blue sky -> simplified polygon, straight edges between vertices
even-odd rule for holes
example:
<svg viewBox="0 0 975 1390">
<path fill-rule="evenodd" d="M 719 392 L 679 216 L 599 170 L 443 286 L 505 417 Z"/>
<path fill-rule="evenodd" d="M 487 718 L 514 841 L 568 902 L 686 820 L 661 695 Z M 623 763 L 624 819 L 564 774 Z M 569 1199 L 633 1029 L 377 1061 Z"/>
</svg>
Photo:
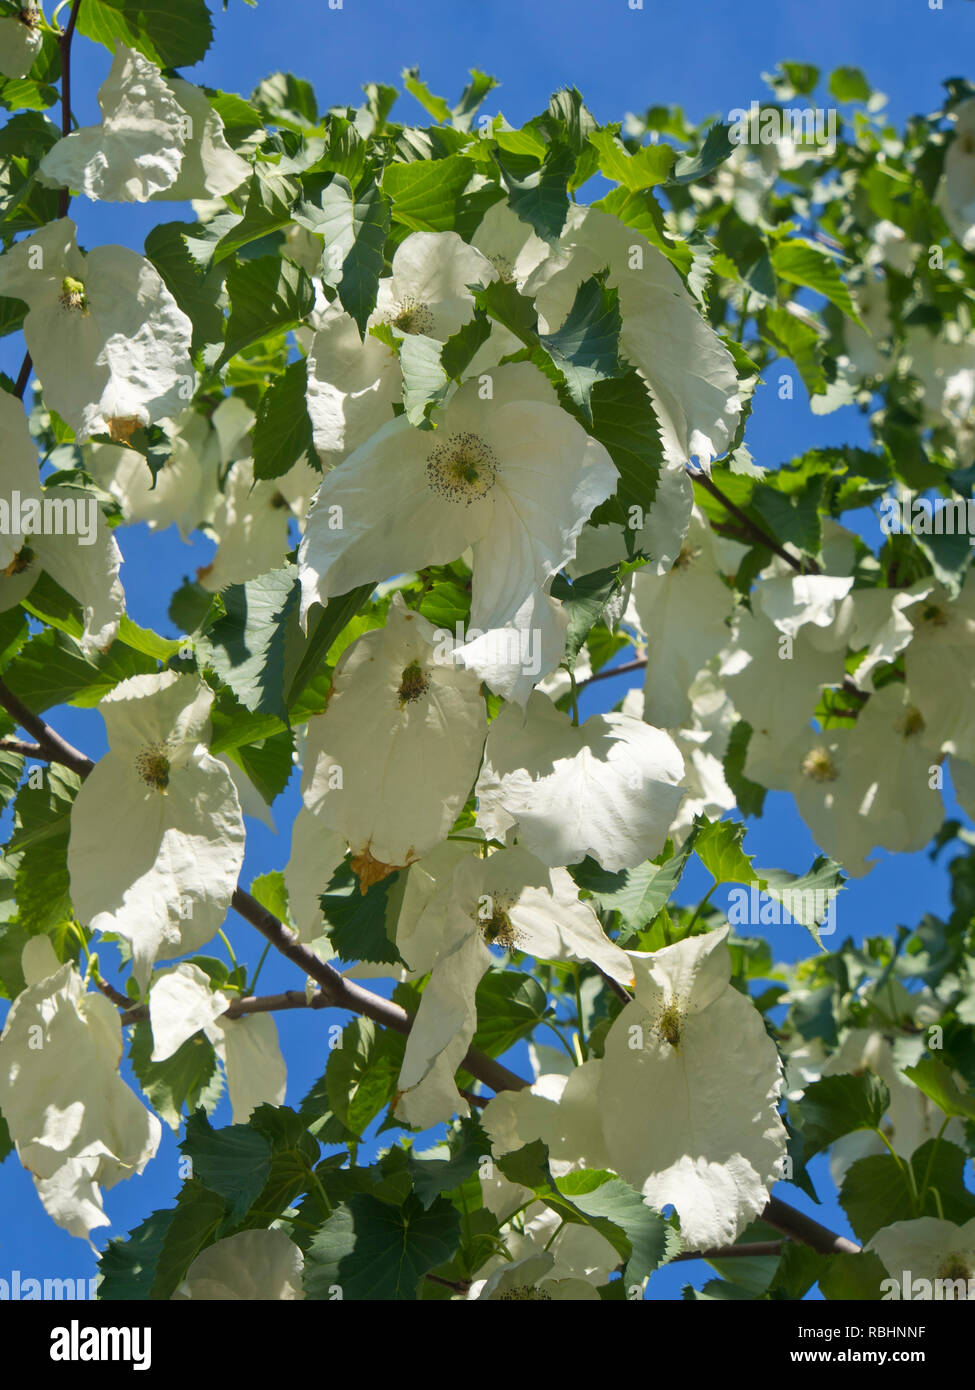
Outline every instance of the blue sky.
<svg viewBox="0 0 975 1390">
<path fill-rule="evenodd" d="M 766 94 L 761 75 L 783 60 L 862 68 L 874 86 L 887 94 L 893 120 L 940 105 L 943 78 L 970 75 L 961 66 L 975 38 L 975 5 L 969 0 L 944 0 L 940 11 L 924 0 L 822 0 L 813 8 L 806 1 L 644 0 L 643 10 L 630 10 L 627 0 L 495 0 L 481 5 L 448 0 L 346 0 L 338 11 L 323 0 L 262 1 L 256 10 L 231 0 L 226 14 L 214 5 L 216 37 L 207 59 L 184 74 L 191 80 L 247 94 L 263 76 L 279 68 L 313 82 L 321 106 L 359 102 L 364 81 L 398 84 L 402 68 L 415 65 L 432 90 L 456 100 L 472 66 L 494 74 L 502 84 L 483 108 L 518 124 L 544 108 L 553 89 L 574 83 L 599 121 L 608 123 L 653 104 L 679 103 L 693 120 L 721 116 Z M 851 884 L 838 903 L 838 938 L 892 932 L 899 922 L 912 927 L 926 911 L 944 913 L 948 902 L 945 870 L 922 855 L 882 856 L 872 875 Z M 88 1277 L 95 1260 L 84 1244 L 54 1227 L 38 1202 L 29 1176 L 10 1157 L 0 1170 L 0 1276 Z M 202 537 L 185 546 L 173 529 L 160 536 L 137 526 L 120 533 L 128 608 L 135 622 L 175 636 L 165 611 L 172 591 L 208 559 L 213 547 Z M 865 442 L 865 423 L 852 407 L 814 418 L 798 384 L 795 401 L 779 401 L 772 386 L 761 388 L 746 439 L 755 461 L 770 468 L 814 445 Z M 105 1196 L 112 1229 L 96 1232 L 96 1244 L 128 1230 L 157 1207 L 171 1205 L 179 1189 L 175 1139 L 168 1130 L 146 1177 L 122 1184 Z M 750 825 L 746 847 L 760 865 L 804 871 L 818 852 L 788 796 L 772 794 L 764 817 Z M 72 208 L 84 246 L 117 241 L 141 250 L 144 236 L 155 223 L 192 215 L 181 206 L 88 205 L 78 199 Z M 288 1103 L 296 1104 L 327 1062 L 323 1020 L 297 1011 L 276 1016 L 289 1072 Z M 285 864 L 297 796 L 294 780 L 274 808 L 280 834 L 250 822 L 245 879 Z M 76 115 L 83 124 L 98 118 L 95 93 L 111 62 L 107 51 L 78 39 L 72 68 Z M 52 723 L 95 758 L 105 749 L 103 726 L 97 712 L 66 709 L 52 712 Z M 699 1285 L 713 1273 L 701 1263 L 665 1269 L 651 1281 L 650 1297 L 675 1298 L 688 1280 Z M 809 955 L 811 943 L 800 927 L 769 928 L 774 951 L 783 960 Z M 602 681 L 583 695 L 583 715 L 610 707 L 621 698 L 629 678 Z M 295 972 L 286 962 L 269 958 L 260 983 L 263 992 L 295 985 Z M 261 947 L 252 930 L 232 918 L 229 933 L 239 957 L 255 961 Z M 780 1195 L 850 1235 L 835 1201 L 818 1210 L 788 1187 Z M 694 903 L 711 884 L 703 869 L 689 869 L 679 899 Z M 0 368 L 15 375 L 24 349 L 17 335 L 0 343 Z M 393 113 L 397 119 L 425 120 L 412 100 L 403 96 Z M 524 1047 L 510 1058 L 515 1069 L 528 1069 Z M 223 1103 L 215 1121 L 229 1124 L 229 1108 Z"/>
</svg>

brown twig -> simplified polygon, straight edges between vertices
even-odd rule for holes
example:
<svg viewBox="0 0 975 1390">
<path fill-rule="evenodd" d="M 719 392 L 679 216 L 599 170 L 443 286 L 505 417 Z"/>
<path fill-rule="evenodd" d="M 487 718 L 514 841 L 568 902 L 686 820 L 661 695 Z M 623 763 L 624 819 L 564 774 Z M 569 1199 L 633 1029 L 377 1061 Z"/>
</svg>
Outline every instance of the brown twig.
<svg viewBox="0 0 975 1390">
<path fill-rule="evenodd" d="M 722 504 L 728 512 L 736 518 L 746 533 L 754 540 L 767 548 L 784 560 L 800 574 L 819 574 L 819 567 L 813 559 L 801 560 L 789 552 L 755 522 L 739 507 L 721 491 L 709 475 L 688 470 L 688 474 L 696 484 Z"/>
</svg>

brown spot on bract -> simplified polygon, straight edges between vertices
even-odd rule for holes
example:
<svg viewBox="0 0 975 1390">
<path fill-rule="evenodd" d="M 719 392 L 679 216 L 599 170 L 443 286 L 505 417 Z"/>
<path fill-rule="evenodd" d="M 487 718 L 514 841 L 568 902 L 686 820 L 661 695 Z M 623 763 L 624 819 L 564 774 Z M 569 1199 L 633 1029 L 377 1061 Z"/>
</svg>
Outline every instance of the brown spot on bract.
<svg viewBox="0 0 975 1390">
<path fill-rule="evenodd" d="M 119 443 L 128 443 L 136 429 L 140 428 L 142 423 L 137 416 L 128 417 L 112 417 L 108 422 L 108 432 L 112 440 Z"/>
</svg>

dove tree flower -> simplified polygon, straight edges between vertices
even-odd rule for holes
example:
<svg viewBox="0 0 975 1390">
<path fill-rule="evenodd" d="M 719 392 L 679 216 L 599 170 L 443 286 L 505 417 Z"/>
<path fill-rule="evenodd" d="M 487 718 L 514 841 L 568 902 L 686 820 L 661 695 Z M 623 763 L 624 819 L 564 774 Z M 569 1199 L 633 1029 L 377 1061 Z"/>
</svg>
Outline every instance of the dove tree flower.
<svg viewBox="0 0 975 1390">
<path fill-rule="evenodd" d="M 123 558 L 95 499 L 56 486 L 40 488 L 37 456 L 22 407 L 13 397 L 0 392 L 0 430 L 6 445 L 4 491 L 0 496 L 0 611 L 8 610 L 26 599 L 43 571 L 81 603 L 83 614 L 82 650 L 87 654 L 107 648 L 117 635 L 124 610 L 124 594 L 118 575 Z"/>
<path fill-rule="evenodd" d="M 86 254 L 77 247 L 75 222 L 61 217 L 9 248 L 0 258 L 0 293 L 25 300 L 29 307 L 23 328 L 36 372 L 44 385 L 46 403 L 73 428 L 80 442 L 99 432 L 125 442 L 138 427 L 178 414 L 192 396 L 197 378 L 189 358 L 192 324 L 149 261 L 123 246 L 99 246 Z"/>
<path fill-rule="evenodd" d="M 102 1205 L 102 1190 L 143 1171 L 159 1146 L 162 1125 L 117 1074 L 124 1046 L 117 1008 L 99 992 L 90 992 L 73 962 L 60 963 L 47 936 L 30 938 L 23 950 L 23 971 L 27 986 L 12 1003 L 0 1039 L 0 1105 L 22 1163 L 31 1173 L 41 1201 L 54 1221 L 72 1234 L 89 1240 L 92 1229 L 110 1224 Z"/>
<path fill-rule="evenodd" d="M 344 652 L 336 668 L 326 712 L 310 721 L 302 799 L 324 840 L 337 833 L 352 850 L 352 864 L 364 887 L 427 853 L 443 840 L 467 799 L 477 774 L 487 730 L 486 711 L 476 678 L 452 665 L 449 646 L 437 639 L 436 629 L 419 614 L 408 610 L 399 594 L 393 598 L 386 626 L 364 634 Z"/>
<path fill-rule="evenodd" d="M 409 1036 L 399 1081 L 396 1113 L 413 1127 L 426 1128 L 457 1113 L 468 1114 L 468 1104 L 458 1095 L 453 1079 L 476 1029 L 475 990 L 491 961 L 490 946 L 552 961 L 588 960 L 621 985 L 632 984 L 632 967 L 626 954 L 605 936 L 593 910 L 579 900 L 577 887 L 565 869 L 550 868 L 522 849 L 503 849 L 484 858 L 465 856 L 449 876 L 443 875 L 412 928 L 409 944 L 397 942 L 410 953 L 409 966 L 431 960 L 432 972 Z"/>
<path fill-rule="evenodd" d="M 37 178 L 49 186 L 76 188 L 93 200 L 144 202 L 154 197 L 185 199 L 222 196 L 240 185 L 251 173 L 249 165 L 231 150 L 224 136 L 222 122 L 201 91 L 181 79 L 164 79 L 160 70 L 139 52 L 119 43 L 109 74 L 98 93 L 102 123 L 74 130 L 56 143 L 41 160 Z"/>
<path fill-rule="evenodd" d="M 253 1110 L 261 1104 L 281 1105 L 286 1091 L 286 1068 L 279 1046 L 276 1026 L 271 1014 L 248 1014 L 235 1019 L 222 1017 L 233 1000 L 221 991 L 212 989 L 206 973 L 189 961 L 170 969 L 154 974 L 149 992 L 149 1014 L 154 1044 L 151 1061 L 163 1063 L 197 1032 L 204 1032 L 225 1068 L 234 1124 L 245 1124 Z"/>
<path fill-rule="evenodd" d="M 970 1300 L 975 1297 L 975 1219 L 962 1224 L 931 1217 L 922 1217 L 917 1219 L 892 1223 L 874 1234 L 864 1249 L 877 1255 L 892 1278 L 893 1287 L 884 1295 L 913 1300 L 957 1299 Z"/>
<path fill-rule="evenodd" d="M 553 392 L 538 372 L 528 364 L 513 364 L 494 371 L 489 394 L 476 380 L 466 381 L 440 413 L 435 431 L 414 429 L 403 416 L 389 422 L 322 480 L 299 552 L 303 620 L 312 603 L 422 565 L 449 562 L 473 548 L 473 584 L 470 626 L 482 631 L 503 627 L 515 619 L 527 599 L 572 557 L 579 532 L 596 506 L 613 494 L 619 476 L 607 452 L 558 406 Z"/>
<path fill-rule="evenodd" d="M 96 930 L 116 932 L 131 943 L 136 978 L 144 988 L 156 959 L 171 959 L 203 946 L 216 932 L 230 904 L 243 860 L 244 828 L 237 794 L 229 772 L 206 748 L 213 695 L 200 679 L 171 672 L 133 677 L 121 683 L 101 701 L 110 747 L 83 785 L 72 809 L 68 859 L 72 898 L 78 915 Z"/>
</svg>

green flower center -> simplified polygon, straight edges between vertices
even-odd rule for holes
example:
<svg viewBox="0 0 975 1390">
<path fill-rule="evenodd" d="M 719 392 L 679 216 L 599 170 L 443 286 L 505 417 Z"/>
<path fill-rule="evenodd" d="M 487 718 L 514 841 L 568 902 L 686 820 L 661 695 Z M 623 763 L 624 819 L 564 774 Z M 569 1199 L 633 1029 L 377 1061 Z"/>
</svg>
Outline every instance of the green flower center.
<svg viewBox="0 0 975 1390">
<path fill-rule="evenodd" d="M 925 721 L 920 711 L 914 706 L 910 706 L 905 712 L 899 722 L 898 729 L 903 738 L 907 739 L 915 736 L 925 728 Z"/>
<path fill-rule="evenodd" d="M 677 1001 L 673 1000 L 663 1009 L 657 1024 L 657 1029 L 661 1037 L 672 1047 L 676 1050 L 680 1041 L 683 1018 L 682 1012 Z"/>
<path fill-rule="evenodd" d="M 971 1259 L 967 1259 L 960 1253 L 953 1253 L 939 1267 L 936 1278 L 954 1281 L 959 1280 L 967 1282 L 975 1272 Z"/>
<path fill-rule="evenodd" d="M 428 306 L 412 296 L 407 296 L 397 305 L 395 316 L 390 319 L 391 325 L 407 335 L 429 334 L 434 326 L 434 315 Z"/>
<path fill-rule="evenodd" d="M 414 703 L 427 691 L 429 683 L 419 661 L 413 661 L 403 670 L 398 691 L 399 700 L 401 709 L 406 703 Z"/>
<path fill-rule="evenodd" d="M 498 1296 L 498 1301 L 553 1301 L 550 1294 L 531 1285 L 521 1285 L 501 1292 Z"/>
<path fill-rule="evenodd" d="M 500 280 L 505 283 L 513 283 L 515 279 L 513 263 L 507 258 L 499 254 L 495 254 L 488 257 L 489 262 L 494 266 L 498 273 Z"/>
<path fill-rule="evenodd" d="M 478 436 L 470 432 L 452 435 L 436 446 L 428 457 L 426 468 L 427 481 L 432 491 L 449 501 L 469 504 L 483 499 L 494 485 L 497 474 L 497 460 L 493 450 Z"/>
<path fill-rule="evenodd" d="M 495 945 L 507 950 L 515 949 L 518 937 L 518 930 L 511 921 L 509 913 L 514 901 L 511 896 L 496 894 L 490 897 L 490 915 L 485 915 L 479 903 L 479 909 L 474 915 L 474 919 L 487 945 Z"/>
<path fill-rule="evenodd" d="M 140 777 L 147 786 L 153 790 L 162 793 L 167 791 L 170 777 L 171 765 L 165 749 L 162 745 L 149 745 L 140 751 L 136 759 L 136 768 Z"/>
<path fill-rule="evenodd" d="M 88 313 L 88 303 L 84 283 L 74 277 L 66 276 L 62 282 L 62 290 L 59 300 L 62 307 L 70 311 L 80 311 L 84 313 Z"/>
<path fill-rule="evenodd" d="M 803 775 L 817 782 L 830 782 L 836 780 L 838 772 L 834 763 L 827 749 L 823 747 L 815 747 L 802 759 L 801 770 Z"/>
<path fill-rule="evenodd" d="M 936 604 L 925 609 L 923 613 L 923 619 L 936 627 L 942 627 L 948 624 L 948 614 Z"/>
</svg>

